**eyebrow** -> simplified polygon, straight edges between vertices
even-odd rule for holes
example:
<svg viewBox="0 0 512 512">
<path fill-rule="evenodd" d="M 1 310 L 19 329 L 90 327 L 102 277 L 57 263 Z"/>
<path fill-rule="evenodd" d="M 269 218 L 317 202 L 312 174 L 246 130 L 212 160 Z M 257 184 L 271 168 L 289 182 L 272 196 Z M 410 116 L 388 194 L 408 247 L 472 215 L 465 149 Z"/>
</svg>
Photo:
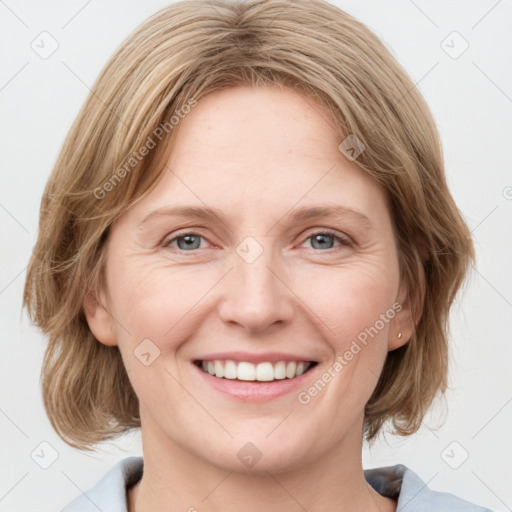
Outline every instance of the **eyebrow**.
<svg viewBox="0 0 512 512">
<path fill-rule="evenodd" d="M 294 209 L 289 213 L 285 214 L 276 224 L 280 223 L 282 219 L 287 217 L 293 222 L 299 222 L 307 220 L 319 220 L 331 217 L 348 218 L 357 222 L 363 227 L 370 230 L 374 228 L 373 224 L 367 216 L 360 211 L 340 205 L 328 205 L 326 206 L 306 206 Z M 138 225 L 139 228 L 154 218 L 163 217 L 184 217 L 198 219 L 212 224 L 217 223 L 227 224 L 222 212 L 216 208 L 208 207 L 184 206 L 175 206 L 173 207 L 164 207 L 153 211 L 143 218 Z"/>
</svg>

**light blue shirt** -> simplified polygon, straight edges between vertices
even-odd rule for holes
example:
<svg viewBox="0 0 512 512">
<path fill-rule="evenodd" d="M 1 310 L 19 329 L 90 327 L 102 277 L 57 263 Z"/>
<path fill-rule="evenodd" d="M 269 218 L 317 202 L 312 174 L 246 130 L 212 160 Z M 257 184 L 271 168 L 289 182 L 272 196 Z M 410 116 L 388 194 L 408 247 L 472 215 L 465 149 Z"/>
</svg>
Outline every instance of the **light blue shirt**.
<svg viewBox="0 0 512 512">
<path fill-rule="evenodd" d="M 430 490 L 424 482 L 409 468 L 401 464 L 391 466 L 364 470 L 365 479 L 380 494 L 397 500 L 397 512 L 492 512 L 491 510 L 471 503 L 452 494 Z M 66 506 L 61 512 L 96 512 L 100 510 L 104 512 L 127 512 L 127 488 L 136 483 L 142 477 L 143 463 L 143 457 L 129 457 L 121 460 L 106 473 L 91 489 L 79 496 Z"/>
</svg>

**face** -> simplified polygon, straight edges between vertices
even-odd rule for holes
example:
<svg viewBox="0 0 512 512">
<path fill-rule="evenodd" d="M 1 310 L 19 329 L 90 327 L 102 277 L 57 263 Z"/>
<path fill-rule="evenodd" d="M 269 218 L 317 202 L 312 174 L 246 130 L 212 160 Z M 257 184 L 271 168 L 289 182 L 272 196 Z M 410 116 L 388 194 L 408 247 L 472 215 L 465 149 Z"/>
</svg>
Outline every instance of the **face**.
<svg viewBox="0 0 512 512">
<path fill-rule="evenodd" d="M 97 303 L 91 300 L 86 305 L 88 323 L 99 342 L 118 346 L 140 404 L 142 433 L 164 445 L 230 471 L 284 471 L 312 462 L 336 450 L 349 435 L 360 439 L 364 407 L 375 387 L 388 351 L 404 343 L 410 334 L 409 315 L 399 280 L 398 260 L 389 207 L 384 189 L 342 154 L 332 120 L 320 105 L 290 89 L 237 87 L 208 94 L 184 117 L 166 173 L 153 191 L 124 214 L 110 231 L 105 271 L 106 285 Z"/>
</svg>

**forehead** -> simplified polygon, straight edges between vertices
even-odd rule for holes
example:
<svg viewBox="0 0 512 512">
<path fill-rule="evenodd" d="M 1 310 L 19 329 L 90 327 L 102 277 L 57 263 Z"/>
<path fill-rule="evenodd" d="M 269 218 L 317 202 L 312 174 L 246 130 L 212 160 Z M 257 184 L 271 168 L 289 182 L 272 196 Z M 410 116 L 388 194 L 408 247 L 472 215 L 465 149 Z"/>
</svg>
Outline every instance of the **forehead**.
<svg viewBox="0 0 512 512">
<path fill-rule="evenodd" d="M 385 194 L 380 185 L 354 163 L 341 154 L 338 147 L 342 139 L 336 131 L 333 116 L 313 99 L 289 88 L 240 86 L 216 91 L 201 98 L 196 105 L 182 120 L 162 180 L 154 190 L 136 206 L 137 214 L 147 214 L 147 209 L 175 205 L 194 205 L 232 211 L 240 219 L 249 211 L 261 216 L 268 212 L 283 213 L 294 206 L 333 204 L 365 211 L 368 217 L 379 217 L 386 213 Z"/>
<path fill-rule="evenodd" d="M 186 154 L 189 158 L 222 153 L 226 158 L 230 157 L 238 164 L 246 164 L 248 152 L 253 158 L 257 156 L 259 161 L 284 156 L 283 153 L 314 156 L 327 149 L 337 138 L 334 118 L 313 98 L 304 95 L 291 88 L 238 86 L 215 91 L 200 99 L 197 106 L 183 119 L 178 137 L 179 143 L 174 153 L 174 161 Z"/>
</svg>

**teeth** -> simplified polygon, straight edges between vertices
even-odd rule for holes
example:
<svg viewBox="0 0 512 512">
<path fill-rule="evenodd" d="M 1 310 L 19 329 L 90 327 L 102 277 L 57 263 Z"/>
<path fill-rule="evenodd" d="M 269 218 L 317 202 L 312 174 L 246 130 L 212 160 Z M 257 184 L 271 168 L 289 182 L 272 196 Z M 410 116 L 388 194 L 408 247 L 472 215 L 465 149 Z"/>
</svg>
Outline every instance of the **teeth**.
<svg viewBox="0 0 512 512">
<path fill-rule="evenodd" d="M 295 377 L 296 373 L 296 369 L 297 365 L 295 362 L 289 362 L 286 367 L 286 376 L 287 378 L 291 378 Z"/>
<path fill-rule="evenodd" d="M 274 380 L 274 369 L 273 365 L 269 362 L 259 363 L 256 367 L 256 375 L 255 379 L 259 381 L 270 381 Z"/>
<path fill-rule="evenodd" d="M 237 377 L 237 365 L 232 361 L 228 360 L 225 364 L 224 371 L 224 377 L 228 379 L 236 379 Z"/>
<path fill-rule="evenodd" d="M 214 374 L 219 377 L 224 377 L 224 369 L 220 361 L 216 360 L 218 361 L 214 361 Z"/>
<path fill-rule="evenodd" d="M 256 369 L 255 365 L 248 362 L 239 362 L 237 369 L 237 378 L 240 380 L 252 381 L 256 380 Z"/>
<path fill-rule="evenodd" d="M 274 368 L 274 378 L 280 380 L 286 378 L 286 368 L 287 366 L 285 362 L 281 361 L 277 363 L 276 364 Z"/>
<path fill-rule="evenodd" d="M 302 375 L 311 366 L 311 362 L 280 361 L 275 363 L 268 362 L 264 362 L 257 364 L 242 361 L 238 363 L 232 360 L 216 360 L 212 361 L 201 361 L 201 367 L 203 371 L 219 378 L 236 379 L 246 381 L 259 381 L 266 382 L 275 380 L 290 379 Z"/>
</svg>

